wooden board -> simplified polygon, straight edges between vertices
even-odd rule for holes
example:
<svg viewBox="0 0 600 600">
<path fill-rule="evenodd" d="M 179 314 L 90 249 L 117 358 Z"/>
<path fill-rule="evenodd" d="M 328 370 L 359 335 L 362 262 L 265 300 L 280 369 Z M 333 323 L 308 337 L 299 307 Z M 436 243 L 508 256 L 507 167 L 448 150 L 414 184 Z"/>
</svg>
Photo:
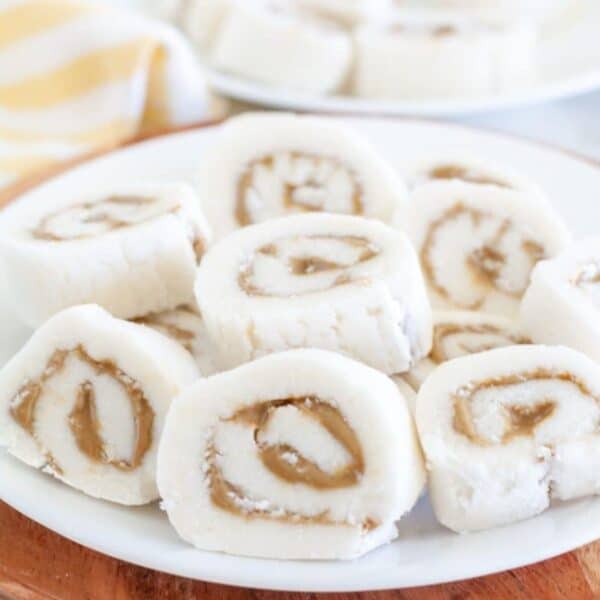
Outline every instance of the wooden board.
<svg viewBox="0 0 600 600">
<path fill-rule="evenodd" d="M 12 600 L 40 600 L 44 599 L 77 600 L 189 600 L 199 598 L 206 600 L 315 600 L 315 594 L 282 593 L 236 588 L 194 581 L 153 571 L 110 558 L 72 542 L 31 521 L 0 502 L 0 597 Z M 323 600 L 469 600 L 480 598 L 487 600 L 590 600 L 600 597 L 600 541 L 578 550 L 536 565 L 478 579 L 438 586 L 359 594 L 344 594 L 322 595 Z"/>
<path fill-rule="evenodd" d="M 199 598 L 207 600 L 240 600 L 244 598 L 255 600 L 314 600 L 317 595 L 249 590 L 205 583 L 156 572 L 105 556 L 66 539 L 37 524 L 0 502 L 0 599 L 13 600 L 189 600 Z M 359 594 L 334 594 L 321 597 L 333 600 L 469 600 L 480 598 L 487 600 L 581 600 L 600 599 L 600 541 L 575 551 L 535 565 L 490 576 L 446 585 Z M 70 163 L 52 171 L 42 173 L 0 192 L 0 206 L 9 202 L 19 194 L 88 157 Z"/>
</svg>

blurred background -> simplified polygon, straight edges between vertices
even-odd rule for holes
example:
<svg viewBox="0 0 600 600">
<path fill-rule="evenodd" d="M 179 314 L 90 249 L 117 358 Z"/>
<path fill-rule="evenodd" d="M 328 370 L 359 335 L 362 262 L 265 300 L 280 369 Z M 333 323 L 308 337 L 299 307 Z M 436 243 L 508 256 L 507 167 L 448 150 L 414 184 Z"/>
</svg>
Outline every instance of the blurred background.
<svg viewBox="0 0 600 600">
<path fill-rule="evenodd" d="M 600 2 L 595 0 L 0 0 L 0 188 L 63 162 L 141 136 L 258 109 L 287 110 L 333 114 L 441 119 L 529 138 L 595 159 L 600 159 Z"/>
<path fill-rule="evenodd" d="M 505 107 L 495 108 L 492 101 L 448 107 L 439 102 L 436 107 L 425 111 L 414 106 L 402 107 L 396 112 L 450 119 L 470 125 L 495 129 L 536 139 L 596 158 L 600 158 L 600 91 L 595 91 L 600 85 L 600 23 L 598 2 L 574 0 L 563 2 L 552 0 L 513 2 L 505 0 L 442 0 L 428 5 L 437 4 L 436 9 L 461 9 L 468 17 L 474 14 L 471 8 L 484 7 L 489 14 L 502 20 L 534 20 L 537 26 L 546 17 L 544 10 L 550 16 L 541 24 L 537 52 L 543 54 L 538 60 L 543 61 L 544 81 L 534 86 L 530 94 L 524 93 Z M 100 0 L 125 8 L 170 21 L 184 31 L 201 56 L 202 50 L 193 36 L 203 29 L 197 22 L 210 21 L 213 2 L 186 0 Z M 410 8 L 421 8 L 428 4 L 428 0 L 417 0 Z M 348 6 L 360 4 L 350 0 L 344 3 Z M 371 0 L 370 4 L 374 7 L 383 3 Z M 532 14 L 535 9 L 540 14 Z"/>
</svg>

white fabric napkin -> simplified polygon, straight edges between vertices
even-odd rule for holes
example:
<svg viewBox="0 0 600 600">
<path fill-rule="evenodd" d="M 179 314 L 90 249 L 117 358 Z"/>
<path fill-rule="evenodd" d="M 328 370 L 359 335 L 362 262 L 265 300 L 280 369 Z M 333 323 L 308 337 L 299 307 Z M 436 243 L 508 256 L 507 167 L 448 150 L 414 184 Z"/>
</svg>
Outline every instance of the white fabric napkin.
<svg viewBox="0 0 600 600">
<path fill-rule="evenodd" d="M 204 78 L 191 49 L 176 30 L 165 24 L 103 4 L 97 4 L 83 0 L 0 0 L 0 187 L 36 170 L 106 145 L 112 145 L 136 135 L 210 118 L 210 100 Z"/>
</svg>

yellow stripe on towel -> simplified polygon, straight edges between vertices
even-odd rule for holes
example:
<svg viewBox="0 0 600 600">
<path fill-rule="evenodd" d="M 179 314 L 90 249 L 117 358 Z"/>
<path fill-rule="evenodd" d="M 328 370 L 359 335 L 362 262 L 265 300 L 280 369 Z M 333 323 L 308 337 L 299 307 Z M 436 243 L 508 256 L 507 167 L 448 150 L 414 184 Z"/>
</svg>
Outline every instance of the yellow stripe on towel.
<svg viewBox="0 0 600 600">
<path fill-rule="evenodd" d="M 0 157 L 0 173 L 13 175 L 20 177 L 30 172 L 45 168 L 57 164 L 62 161 L 45 155 L 29 155 L 25 156 Z"/>
<path fill-rule="evenodd" d="M 86 13 L 93 11 L 98 11 L 98 7 L 87 3 L 66 1 L 58 2 L 54 0 L 40 0 L 16 5 L 4 10 L 0 10 L 0 50 L 13 43 L 61 25 Z"/>
<path fill-rule="evenodd" d="M 164 47 L 158 47 L 154 54 L 148 80 L 146 96 L 147 100 L 140 127 L 142 133 L 146 133 L 166 128 L 172 125 L 169 113 L 168 100 L 167 71 L 167 55 Z"/>
<path fill-rule="evenodd" d="M 138 130 L 138 125 L 137 121 L 123 118 L 115 120 L 88 130 L 84 130 L 75 132 L 58 132 L 54 133 L 40 132 L 22 131 L 10 128 L 3 128 L 0 124 L 0 140 L 7 142 L 54 142 L 58 141 L 68 143 L 97 146 L 101 146 L 129 138 L 136 134 Z"/>
<path fill-rule="evenodd" d="M 156 45 L 154 41 L 148 38 L 143 38 L 125 44 L 96 51 L 80 57 L 56 70 L 33 77 L 17 84 L 0 86 L 0 105 L 9 109 L 27 110 L 49 108 L 68 101 L 109 83 L 129 78 L 137 71 L 144 67 L 148 67 L 149 60 Z"/>
</svg>

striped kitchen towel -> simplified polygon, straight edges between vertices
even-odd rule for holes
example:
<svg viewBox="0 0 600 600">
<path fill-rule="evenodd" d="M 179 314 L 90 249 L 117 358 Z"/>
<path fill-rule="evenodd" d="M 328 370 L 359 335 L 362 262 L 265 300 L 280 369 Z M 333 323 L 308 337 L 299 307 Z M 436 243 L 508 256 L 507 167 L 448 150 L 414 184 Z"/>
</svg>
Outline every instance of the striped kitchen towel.
<svg viewBox="0 0 600 600">
<path fill-rule="evenodd" d="M 139 134 L 201 120 L 210 117 L 209 97 L 203 76 L 198 67 L 192 51 L 178 32 L 166 25 L 104 5 L 81 0 L 0 0 L 0 188 L 36 170 L 101 147 L 113 144 Z"/>
</svg>

